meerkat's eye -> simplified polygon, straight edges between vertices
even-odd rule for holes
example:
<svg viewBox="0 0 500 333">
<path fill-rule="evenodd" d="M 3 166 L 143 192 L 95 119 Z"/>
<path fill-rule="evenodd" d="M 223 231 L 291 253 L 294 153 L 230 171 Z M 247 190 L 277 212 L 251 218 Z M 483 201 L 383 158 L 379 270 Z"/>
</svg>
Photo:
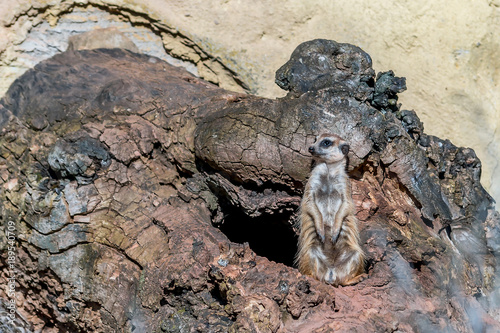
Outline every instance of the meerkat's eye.
<svg viewBox="0 0 500 333">
<path fill-rule="evenodd" d="M 328 139 L 324 139 L 321 143 L 320 145 L 323 147 L 325 147 L 325 148 L 330 146 L 332 145 L 332 141 Z"/>
</svg>

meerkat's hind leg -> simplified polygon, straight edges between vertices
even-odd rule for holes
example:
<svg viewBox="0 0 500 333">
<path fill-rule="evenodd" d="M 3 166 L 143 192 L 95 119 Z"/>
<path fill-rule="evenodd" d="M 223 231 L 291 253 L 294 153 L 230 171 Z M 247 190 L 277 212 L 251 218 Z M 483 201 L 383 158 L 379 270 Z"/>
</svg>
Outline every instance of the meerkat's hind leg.
<svg viewBox="0 0 500 333">
<path fill-rule="evenodd" d="M 341 284 L 341 285 L 346 286 L 351 286 L 361 282 L 367 278 L 368 276 L 368 274 L 366 273 L 362 273 L 342 283 Z"/>
<path fill-rule="evenodd" d="M 351 278 L 344 281 L 341 280 L 336 272 L 334 268 L 329 268 L 324 275 L 322 280 L 326 283 L 327 283 L 336 287 L 340 286 L 338 285 L 345 286 L 351 286 L 361 282 L 367 278 L 369 276 L 365 273 L 363 273 Z"/>
<path fill-rule="evenodd" d="M 347 267 L 349 267 L 350 274 L 344 277 L 344 281 L 341 284 L 345 286 L 348 286 L 356 284 L 362 281 L 369 276 L 365 273 L 365 264 L 364 255 L 360 252 L 356 252 L 350 261 Z M 350 279 L 349 276 L 353 276 Z"/>
</svg>

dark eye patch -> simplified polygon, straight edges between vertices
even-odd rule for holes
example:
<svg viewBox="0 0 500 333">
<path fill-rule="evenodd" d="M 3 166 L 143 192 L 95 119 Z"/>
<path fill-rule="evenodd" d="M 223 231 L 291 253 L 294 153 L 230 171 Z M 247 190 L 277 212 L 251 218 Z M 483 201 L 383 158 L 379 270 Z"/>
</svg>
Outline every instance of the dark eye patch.
<svg viewBox="0 0 500 333">
<path fill-rule="evenodd" d="M 325 139 L 323 140 L 322 140 L 320 144 L 321 146 L 326 148 L 327 147 L 331 146 L 334 143 L 329 139 Z"/>
</svg>

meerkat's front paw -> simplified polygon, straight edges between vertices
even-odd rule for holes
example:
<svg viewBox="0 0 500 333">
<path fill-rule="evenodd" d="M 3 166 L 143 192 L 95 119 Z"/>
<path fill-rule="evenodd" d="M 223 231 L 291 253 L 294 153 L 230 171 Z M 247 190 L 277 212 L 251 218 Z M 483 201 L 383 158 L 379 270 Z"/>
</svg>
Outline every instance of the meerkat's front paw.
<svg viewBox="0 0 500 333">
<path fill-rule="evenodd" d="M 332 235 L 331 239 L 333 244 L 335 244 L 337 241 L 339 237 L 340 233 L 340 232 L 340 231 L 333 234 Z"/>
<path fill-rule="evenodd" d="M 325 241 L 325 233 L 326 232 L 317 230 L 317 234 L 321 242 L 324 243 Z"/>
</svg>

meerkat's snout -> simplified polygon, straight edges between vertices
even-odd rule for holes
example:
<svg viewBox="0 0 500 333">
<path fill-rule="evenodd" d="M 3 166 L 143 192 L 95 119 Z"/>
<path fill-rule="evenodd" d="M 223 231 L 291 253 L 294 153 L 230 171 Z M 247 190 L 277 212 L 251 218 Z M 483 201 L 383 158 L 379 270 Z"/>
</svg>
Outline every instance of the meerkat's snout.
<svg viewBox="0 0 500 333">
<path fill-rule="evenodd" d="M 345 143 L 344 143 L 340 145 L 340 149 L 342 153 L 346 156 L 348 153 L 350 149 L 350 148 L 349 144 Z"/>
<path fill-rule="evenodd" d="M 315 150 L 314 146 L 310 146 L 308 149 L 308 151 L 312 154 L 314 154 Z"/>
</svg>

